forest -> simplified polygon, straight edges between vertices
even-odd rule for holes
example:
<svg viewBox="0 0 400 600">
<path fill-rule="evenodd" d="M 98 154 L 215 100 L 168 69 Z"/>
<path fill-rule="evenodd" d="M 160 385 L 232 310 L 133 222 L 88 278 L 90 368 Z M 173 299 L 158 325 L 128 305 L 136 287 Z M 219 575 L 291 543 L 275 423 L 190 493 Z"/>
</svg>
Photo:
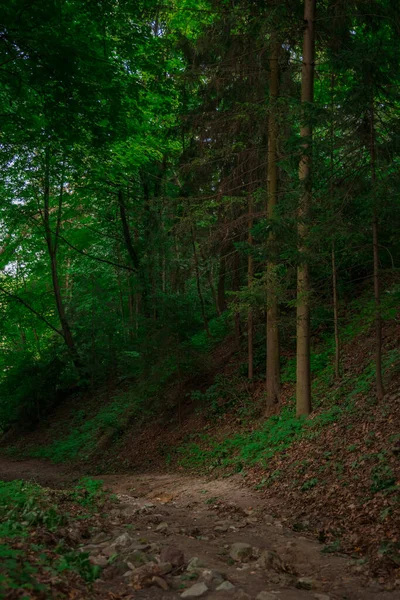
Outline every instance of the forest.
<svg viewBox="0 0 400 600">
<path fill-rule="evenodd" d="M 0 478 L 0 598 L 158 598 L 197 597 L 271 600 L 278 585 L 281 600 L 388 599 L 400 591 L 400 276 L 400 81 L 400 8 L 392 0 L 40 0 L 0 0 Z M 181 497 L 165 473 L 187 478 L 204 524 L 212 507 L 221 520 L 207 525 L 230 545 L 225 569 L 254 567 L 259 575 L 251 577 L 203 575 L 211 563 L 200 564 L 201 545 L 209 543 L 207 528 L 191 535 L 200 549 L 186 547 L 167 518 L 151 520 L 138 498 L 156 499 L 155 510 L 163 514 L 161 497 L 171 497 L 175 518 L 192 527 L 192 516 L 174 498 Z M 232 497 L 250 529 L 271 514 L 277 546 L 262 549 L 225 522 Z M 291 556 L 280 532 L 282 521 L 300 545 L 304 564 Z M 322 543 L 317 572 L 307 571 L 314 558 L 306 536 Z M 335 573 L 332 561 L 324 579 L 321 557 L 337 554 L 344 563 Z M 140 548 L 125 536 L 143 527 Z M 242 484 L 257 495 L 246 499 L 235 497 Z M 131 489 L 141 490 L 127 502 Z"/>
</svg>

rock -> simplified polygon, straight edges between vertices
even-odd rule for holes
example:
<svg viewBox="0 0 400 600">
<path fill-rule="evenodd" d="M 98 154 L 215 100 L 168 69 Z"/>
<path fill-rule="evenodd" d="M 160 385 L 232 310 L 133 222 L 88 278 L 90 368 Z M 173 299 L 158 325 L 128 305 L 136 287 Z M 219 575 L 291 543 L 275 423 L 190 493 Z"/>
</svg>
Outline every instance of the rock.
<svg viewBox="0 0 400 600">
<path fill-rule="evenodd" d="M 301 577 L 297 580 L 296 587 L 300 589 L 311 590 L 315 585 L 315 583 L 313 579 L 309 577 Z"/>
<path fill-rule="evenodd" d="M 266 591 L 262 591 L 256 596 L 256 600 L 278 600 L 277 596 L 274 594 Z"/>
<path fill-rule="evenodd" d="M 160 560 L 163 563 L 170 563 L 174 567 L 179 567 L 183 566 L 185 561 L 183 552 L 179 549 L 173 546 L 169 546 L 161 549 Z"/>
<path fill-rule="evenodd" d="M 134 552 L 145 552 L 151 549 L 152 548 L 151 544 L 146 543 L 142 543 L 138 544 L 135 543 L 130 549 L 131 550 Z"/>
<path fill-rule="evenodd" d="M 249 517 L 245 519 L 245 524 L 250 526 L 258 523 L 258 518 L 256 517 Z"/>
<path fill-rule="evenodd" d="M 131 570 L 129 570 L 125 572 L 122 576 L 122 577 L 126 578 L 130 577 L 129 578 L 133 576 L 133 571 Z"/>
<path fill-rule="evenodd" d="M 330 600 L 330 596 L 325 594 L 314 594 L 314 598 L 317 600 Z"/>
<path fill-rule="evenodd" d="M 159 587 L 165 591 L 167 591 L 169 588 L 168 584 L 163 578 L 158 576 L 154 576 L 152 579 L 152 583 L 156 584 Z"/>
<path fill-rule="evenodd" d="M 147 521 L 153 524 L 158 524 L 162 522 L 163 520 L 163 515 L 161 514 L 153 514 Z"/>
<path fill-rule="evenodd" d="M 106 542 L 108 542 L 112 537 L 111 535 L 104 532 L 101 532 L 97 534 L 91 539 L 92 544 L 100 544 Z"/>
<path fill-rule="evenodd" d="M 163 533 L 167 531 L 169 526 L 168 527 L 168 523 L 165 522 L 165 521 L 158 524 L 155 530 L 158 532 Z"/>
<path fill-rule="evenodd" d="M 144 514 L 149 513 L 155 509 L 156 507 L 156 505 L 151 503 L 145 503 L 140 509 L 139 507 L 139 512 L 144 513 Z"/>
<path fill-rule="evenodd" d="M 229 581 L 225 581 L 219 585 L 216 589 L 216 591 L 229 591 L 237 588 L 230 582 Z"/>
<path fill-rule="evenodd" d="M 206 567 L 205 566 L 205 564 L 198 557 L 195 557 L 191 558 L 187 566 L 187 571 L 189 572 L 193 571 L 192 572 L 198 569 Z"/>
<path fill-rule="evenodd" d="M 129 534 L 125 532 L 119 536 L 115 539 L 113 545 L 118 549 L 122 549 L 130 547 L 134 542 L 132 538 Z"/>
<path fill-rule="evenodd" d="M 269 524 L 273 524 L 275 519 L 274 518 L 273 516 L 269 514 L 265 514 L 263 518 L 265 522 L 265 523 Z"/>
<path fill-rule="evenodd" d="M 132 584 L 138 588 L 146 587 L 152 585 L 152 581 L 154 577 L 159 577 L 160 575 L 159 566 L 153 562 L 149 562 L 149 563 L 137 568 L 132 571 Z"/>
<path fill-rule="evenodd" d="M 90 556 L 89 559 L 90 563 L 95 566 L 104 567 L 106 567 L 108 564 L 108 559 L 104 556 L 98 555 L 100 556 Z"/>
<path fill-rule="evenodd" d="M 111 580 L 123 575 L 128 569 L 128 568 L 125 562 L 119 561 L 117 560 L 110 565 L 103 569 L 102 574 L 102 579 L 107 580 Z"/>
<path fill-rule="evenodd" d="M 253 550 L 251 545 L 246 543 L 242 543 L 238 542 L 240 543 L 235 543 L 231 545 L 229 554 L 232 559 L 238 562 L 244 562 L 248 560 L 252 555 Z"/>
<path fill-rule="evenodd" d="M 214 527 L 214 531 L 218 533 L 223 533 L 228 531 L 229 527 L 228 525 L 218 525 Z"/>
<path fill-rule="evenodd" d="M 181 595 L 182 598 L 197 598 L 202 596 L 208 591 L 208 587 L 207 586 L 204 582 L 200 582 L 195 584 L 189 588 L 184 591 Z"/>
<path fill-rule="evenodd" d="M 118 554 L 115 546 L 113 544 L 102 549 L 103 556 L 104 555 L 108 557 L 114 556 Z"/>
<path fill-rule="evenodd" d="M 142 552 L 138 551 L 136 551 L 132 553 L 125 557 L 125 559 L 130 569 L 134 569 L 143 565 L 147 563 L 150 559 L 147 555 Z"/>
<path fill-rule="evenodd" d="M 254 596 L 253 598 L 245 592 L 242 590 L 239 590 L 235 591 L 235 600 L 253 600 Z"/>
<path fill-rule="evenodd" d="M 166 563 L 163 562 L 158 564 L 159 573 L 161 576 L 165 575 L 169 573 L 173 570 L 173 567 L 171 563 L 165 562 Z"/>
<path fill-rule="evenodd" d="M 283 572 L 288 570 L 288 569 L 283 561 L 276 552 L 267 550 L 263 550 L 258 559 L 257 563 L 257 567 L 269 570 L 274 570 L 278 572 Z"/>
<path fill-rule="evenodd" d="M 209 588 L 214 589 L 225 581 L 224 575 L 219 572 L 215 570 L 210 569 L 206 569 L 201 572 L 200 577 L 200 581 L 203 581 Z"/>
</svg>

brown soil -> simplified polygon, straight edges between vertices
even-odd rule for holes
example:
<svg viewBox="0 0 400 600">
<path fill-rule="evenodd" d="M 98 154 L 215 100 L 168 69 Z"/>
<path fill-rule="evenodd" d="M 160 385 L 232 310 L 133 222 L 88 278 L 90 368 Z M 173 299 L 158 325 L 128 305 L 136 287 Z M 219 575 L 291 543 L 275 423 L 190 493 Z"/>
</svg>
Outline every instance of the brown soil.
<svg viewBox="0 0 400 600">
<path fill-rule="evenodd" d="M 108 475 L 102 478 L 109 489 L 116 493 L 120 501 L 119 514 L 107 524 L 114 538 L 127 530 L 139 539 L 158 544 L 162 548 L 171 545 L 183 551 L 186 562 L 196 556 L 208 567 L 222 572 L 235 586 L 235 590 L 228 592 L 208 592 L 204 597 L 208 599 L 255 598 L 260 591 L 267 591 L 276 595 L 277 600 L 297 600 L 318 599 L 318 594 L 326 594 L 330 600 L 393 600 L 400 595 L 399 587 L 393 594 L 375 581 L 369 581 L 358 574 L 359 568 L 349 558 L 321 553 L 322 546 L 316 540 L 290 530 L 273 514 L 263 496 L 244 487 L 239 476 L 216 480 L 177 474 L 163 474 L 152 473 L 133 475 Z M 50 487 L 59 487 L 61 483 L 72 482 L 77 475 L 45 462 L 33 460 L 15 461 L 1 457 L 0 462 L 0 479 L 30 479 Z M 97 597 L 112 598 L 164 599 L 181 597 L 176 590 L 164 591 L 155 587 L 134 591 L 128 581 L 117 574 L 109 580 L 97 583 Z M 287 567 L 287 572 L 271 569 L 256 568 L 254 560 L 240 565 L 229 560 L 227 547 L 236 542 L 246 542 L 257 548 L 276 552 Z M 312 590 L 297 588 L 299 577 L 309 577 L 312 581 Z M 169 524 L 164 533 L 157 531 L 155 521 Z M 136 510 L 149 502 L 152 506 L 149 513 Z M 223 531 L 214 528 L 222 521 Z"/>
</svg>

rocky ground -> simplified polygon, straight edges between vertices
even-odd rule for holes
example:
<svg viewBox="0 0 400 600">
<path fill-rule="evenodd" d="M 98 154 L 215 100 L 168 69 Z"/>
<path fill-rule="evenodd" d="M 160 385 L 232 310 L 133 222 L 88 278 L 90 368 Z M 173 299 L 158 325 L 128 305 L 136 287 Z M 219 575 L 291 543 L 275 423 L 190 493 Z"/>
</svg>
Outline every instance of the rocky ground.
<svg viewBox="0 0 400 600">
<path fill-rule="evenodd" d="M 101 576 L 94 584 L 92 597 L 101 598 L 169 599 L 180 598 L 284 600 L 390 600 L 400 596 L 400 580 L 386 587 L 375 580 L 370 580 L 361 561 L 322 552 L 324 547 L 314 539 L 288 529 L 277 514 L 271 514 L 262 496 L 243 487 L 239 476 L 216 480 L 174 474 L 110 475 L 102 478 L 108 488 L 114 492 L 118 500 L 105 518 L 99 519 L 97 527 L 91 527 L 90 536 L 80 536 L 79 527 L 72 533 L 83 552 L 88 552 L 92 563 L 102 568 Z M 59 487 L 61 481 L 73 481 L 74 473 L 62 473 L 59 467 L 36 461 L 12 461 L 1 458 L 0 479 L 29 478 L 49 486 Z"/>
</svg>

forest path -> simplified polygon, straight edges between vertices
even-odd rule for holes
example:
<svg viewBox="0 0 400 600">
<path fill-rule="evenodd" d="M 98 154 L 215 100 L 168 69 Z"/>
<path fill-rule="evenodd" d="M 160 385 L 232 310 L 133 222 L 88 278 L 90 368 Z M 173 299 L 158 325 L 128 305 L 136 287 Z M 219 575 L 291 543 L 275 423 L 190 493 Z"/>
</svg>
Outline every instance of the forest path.
<svg viewBox="0 0 400 600">
<path fill-rule="evenodd" d="M 96 583 L 97 597 L 159 599 L 180 598 L 184 589 L 197 585 L 187 597 L 203 597 L 207 599 L 312 600 L 394 600 L 396 593 L 385 591 L 378 583 L 361 579 L 357 568 L 349 558 L 321 553 L 322 545 L 313 539 L 287 529 L 276 516 L 269 514 L 261 495 L 243 486 L 243 480 L 238 476 L 220 479 L 212 479 L 180 474 L 114 474 L 101 477 L 107 487 L 118 496 L 120 503 L 111 511 L 106 528 L 91 539 L 84 541 L 84 547 L 90 554 L 94 563 L 104 565 L 102 580 Z M 52 487 L 71 486 L 77 474 L 46 462 L 35 460 L 17 461 L 0 457 L 0 479 L 27 479 Z M 159 569 L 159 562 L 177 564 L 168 574 Z M 111 566 L 106 566 L 110 555 L 114 558 Z M 186 564 L 180 567 L 182 555 Z M 217 591 L 222 581 L 226 583 Z"/>
</svg>

